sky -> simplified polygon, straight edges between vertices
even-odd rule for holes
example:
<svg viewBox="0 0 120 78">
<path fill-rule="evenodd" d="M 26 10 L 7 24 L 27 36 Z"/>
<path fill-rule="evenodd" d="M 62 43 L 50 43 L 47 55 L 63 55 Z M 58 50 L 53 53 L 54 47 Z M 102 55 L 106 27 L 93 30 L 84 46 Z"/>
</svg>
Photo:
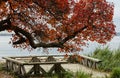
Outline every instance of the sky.
<svg viewBox="0 0 120 78">
<path fill-rule="evenodd" d="M 113 2 L 115 7 L 114 8 L 114 17 L 117 18 L 119 17 L 120 19 L 120 0 L 106 0 L 109 2 Z"/>
<path fill-rule="evenodd" d="M 120 0 L 106 0 L 109 2 L 113 2 L 115 7 L 114 8 L 114 16 L 113 20 L 115 25 L 116 25 L 116 32 L 120 32 Z"/>
</svg>

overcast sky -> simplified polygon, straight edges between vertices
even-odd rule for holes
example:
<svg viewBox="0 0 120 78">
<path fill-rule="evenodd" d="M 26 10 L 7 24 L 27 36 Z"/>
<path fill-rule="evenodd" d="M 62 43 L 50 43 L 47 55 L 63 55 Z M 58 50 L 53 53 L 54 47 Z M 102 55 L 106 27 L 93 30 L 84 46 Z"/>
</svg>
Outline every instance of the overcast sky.
<svg viewBox="0 0 120 78">
<path fill-rule="evenodd" d="M 120 18 L 120 0 L 108 0 L 106 1 L 113 2 L 115 7 L 114 10 L 114 15 L 115 13 L 114 18 Z"/>
<path fill-rule="evenodd" d="M 120 32 L 120 0 L 108 0 L 106 1 L 113 2 L 115 7 L 114 8 L 114 21 L 113 19 L 115 26 L 116 24 L 116 31 L 119 32 Z"/>
</svg>

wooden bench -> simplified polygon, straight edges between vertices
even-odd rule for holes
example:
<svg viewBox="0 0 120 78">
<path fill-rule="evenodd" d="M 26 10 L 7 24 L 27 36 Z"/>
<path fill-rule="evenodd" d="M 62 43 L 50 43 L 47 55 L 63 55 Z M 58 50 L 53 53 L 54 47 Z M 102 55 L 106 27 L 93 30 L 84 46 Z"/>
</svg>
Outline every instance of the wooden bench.
<svg viewBox="0 0 120 78">
<path fill-rule="evenodd" d="M 47 74 L 56 73 L 61 73 L 66 70 L 61 66 L 61 64 L 65 64 L 69 62 L 65 61 L 55 61 L 47 62 L 49 61 L 45 62 L 47 61 L 43 62 L 40 62 L 37 57 L 35 58 L 34 56 L 31 62 L 23 62 L 16 59 L 15 60 L 15 56 L 14 58 L 8 57 L 4 57 L 2 58 L 6 60 L 6 67 L 8 71 L 11 71 L 15 73 L 19 76 L 22 76 L 22 78 L 26 78 L 26 76 L 37 75 L 43 76 Z M 41 65 L 50 65 L 48 64 L 53 64 L 53 65 L 47 73 L 44 69 L 44 68 L 41 67 Z M 25 66 L 31 66 L 32 67 L 27 73 L 26 71 Z M 37 58 L 37 62 L 36 60 Z"/>
</svg>

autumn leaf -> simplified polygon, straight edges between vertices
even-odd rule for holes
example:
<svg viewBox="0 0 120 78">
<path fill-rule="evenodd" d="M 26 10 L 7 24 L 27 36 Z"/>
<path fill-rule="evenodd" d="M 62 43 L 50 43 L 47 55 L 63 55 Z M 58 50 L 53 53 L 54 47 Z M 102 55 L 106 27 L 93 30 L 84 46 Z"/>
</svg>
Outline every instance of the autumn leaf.
<svg viewBox="0 0 120 78">
<path fill-rule="evenodd" d="M 20 38 L 20 37 L 26 39 L 20 44 L 13 45 L 13 47 L 18 48 L 29 49 L 30 51 L 32 47 L 33 48 L 36 49 L 37 47 L 54 48 L 58 48 L 58 51 L 63 52 L 69 53 L 70 52 L 74 52 L 82 50 L 82 46 L 85 46 L 87 43 L 87 41 L 95 41 L 99 43 L 104 44 L 109 41 L 114 37 L 115 33 L 115 26 L 113 21 L 114 9 L 114 5 L 110 3 L 105 0 L 77 0 L 79 1 L 71 0 L 44 0 L 10 0 L 4 1 L 6 0 L 1 0 L 0 11 L 0 31 L 3 31 L 8 30 L 8 32 L 14 31 L 14 35 L 12 37 L 11 44 L 18 40 L 19 42 Z M 73 56 L 78 58 L 79 62 L 81 59 L 81 57 L 77 56 Z"/>
</svg>

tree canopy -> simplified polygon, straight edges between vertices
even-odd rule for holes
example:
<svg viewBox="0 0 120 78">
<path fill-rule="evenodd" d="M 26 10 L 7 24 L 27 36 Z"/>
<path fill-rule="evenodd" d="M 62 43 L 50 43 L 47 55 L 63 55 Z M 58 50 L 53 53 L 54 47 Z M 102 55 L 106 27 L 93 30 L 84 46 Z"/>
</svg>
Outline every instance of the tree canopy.
<svg viewBox="0 0 120 78">
<path fill-rule="evenodd" d="M 0 0 L 0 31 L 4 31 L 6 30 L 9 32 L 14 32 L 12 36 L 11 42 L 15 48 L 19 47 L 25 49 L 30 47 L 35 49 L 39 47 L 48 48 L 52 48 L 56 47 L 59 51 L 66 52 L 72 52 L 81 50 L 81 46 L 85 46 L 86 45 L 86 41 L 95 41 L 99 43 L 105 43 L 108 41 L 110 41 L 115 34 L 115 25 L 113 24 L 114 4 L 110 3 L 105 0 L 56 0 Z"/>
</svg>

